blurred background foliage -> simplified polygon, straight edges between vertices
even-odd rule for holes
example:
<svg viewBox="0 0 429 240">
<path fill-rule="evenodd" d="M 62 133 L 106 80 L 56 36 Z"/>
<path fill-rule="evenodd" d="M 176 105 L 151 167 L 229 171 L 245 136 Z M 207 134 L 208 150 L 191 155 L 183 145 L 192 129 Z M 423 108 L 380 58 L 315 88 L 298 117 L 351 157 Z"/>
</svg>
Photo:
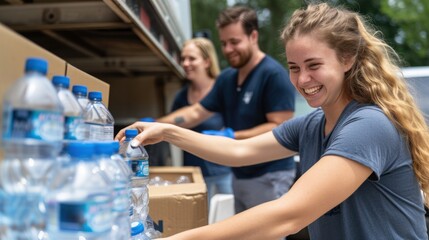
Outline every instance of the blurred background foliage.
<svg viewBox="0 0 429 240">
<path fill-rule="evenodd" d="M 359 0 L 332 0 L 325 1 L 335 5 L 343 5 L 366 16 L 375 29 L 379 31 L 384 40 L 395 49 L 402 58 L 404 66 L 429 66 L 429 0 L 381 0 L 377 1 Z M 215 25 L 215 21 L 219 12 L 228 6 L 236 4 L 245 4 L 257 10 L 260 29 L 260 48 L 265 52 L 277 59 L 282 63 L 285 64 L 284 49 L 279 39 L 279 35 L 282 28 L 294 10 L 314 1 L 290 0 L 191 0 L 192 22 L 193 34 L 199 36 L 206 36 L 212 40 L 216 47 L 220 61 L 221 68 L 224 68 L 228 66 L 221 52 L 217 30 Z"/>
</svg>

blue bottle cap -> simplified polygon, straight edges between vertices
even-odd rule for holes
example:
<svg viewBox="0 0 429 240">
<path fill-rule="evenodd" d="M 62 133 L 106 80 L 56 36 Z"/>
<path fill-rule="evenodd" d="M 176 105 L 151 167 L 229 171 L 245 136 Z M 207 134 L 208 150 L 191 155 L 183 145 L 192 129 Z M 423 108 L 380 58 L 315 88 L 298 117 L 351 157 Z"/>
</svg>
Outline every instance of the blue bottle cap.
<svg viewBox="0 0 429 240">
<path fill-rule="evenodd" d="M 118 153 L 120 148 L 120 142 L 118 141 L 113 141 L 112 144 L 113 151 L 114 153 Z"/>
<path fill-rule="evenodd" d="M 132 222 L 131 225 L 131 236 L 134 236 L 143 232 L 144 232 L 144 226 L 141 222 L 137 221 L 139 222 Z"/>
<path fill-rule="evenodd" d="M 87 96 L 87 87 L 83 85 L 74 85 L 72 88 L 72 93 L 74 94 L 78 94 L 82 95 Z"/>
<path fill-rule="evenodd" d="M 141 120 L 139 121 L 146 122 L 155 122 L 155 119 L 151 117 L 144 117 L 139 119 Z"/>
<path fill-rule="evenodd" d="M 93 91 L 95 92 L 89 92 L 88 98 L 91 100 L 97 100 L 101 101 L 102 99 L 102 93 L 98 91 Z"/>
<path fill-rule="evenodd" d="M 101 155 L 109 155 L 109 156 L 113 154 L 114 153 L 112 141 L 105 141 L 103 142 L 96 142 L 94 143 L 95 147 L 95 153 Z"/>
<path fill-rule="evenodd" d="M 25 72 L 34 71 L 41 73 L 46 76 L 48 68 L 48 63 L 45 59 L 39 58 L 27 58 L 25 65 Z"/>
<path fill-rule="evenodd" d="M 57 76 L 53 76 L 52 82 L 54 86 L 61 86 L 68 89 L 69 87 L 70 82 L 70 78 L 66 76 L 61 76 L 55 75 Z"/>
<path fill-rule="evenodd" d="M 94 153 L 94 143 L 90 142 L 71 142 L 67 144 L 67 153 L 73 158 L 77 158 L 92 159 L 92 157 Z"/>
<path fill-rule="evenodd" d="M 125 133 L 126 138 L 132 138 L 138 135 L 138 130 L 136 129 L 127 129 L 126 128 Z"/>
</svg>

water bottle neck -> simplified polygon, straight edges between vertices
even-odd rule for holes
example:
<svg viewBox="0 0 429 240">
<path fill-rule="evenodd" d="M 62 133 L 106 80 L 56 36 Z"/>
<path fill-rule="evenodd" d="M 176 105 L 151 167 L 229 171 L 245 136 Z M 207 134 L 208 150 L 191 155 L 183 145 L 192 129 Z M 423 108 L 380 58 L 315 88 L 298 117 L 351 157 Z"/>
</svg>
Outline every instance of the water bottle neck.
<svg viewBox="0 0 429 240">
<path fill-rule="evenodd" d="M 29 70 L 25 72 L 25 75 L 34 75 L 46 77 L 46 73 L 45 75 L 44 73 L 37 70 Z"/>
<path fill-rule="evenodd" d="M 59 91 L 64 90 L 68 90 L 68 88 L 67 88 L 63 85 L 55 85 L 56 90 Z"/>
<path fill-rule="evenodd" d="M 126 137 L 125 141 L 127 142 L 131 142 L 136 136 L 128 136 L 130 137 Z"/>
<path fill-rule="evenodd" d="M 74 94 L 76 98 L 80 98 L 87 99 L 87 96 L 85 94 L 81 93 L 74 93 Z"/>
</svg>

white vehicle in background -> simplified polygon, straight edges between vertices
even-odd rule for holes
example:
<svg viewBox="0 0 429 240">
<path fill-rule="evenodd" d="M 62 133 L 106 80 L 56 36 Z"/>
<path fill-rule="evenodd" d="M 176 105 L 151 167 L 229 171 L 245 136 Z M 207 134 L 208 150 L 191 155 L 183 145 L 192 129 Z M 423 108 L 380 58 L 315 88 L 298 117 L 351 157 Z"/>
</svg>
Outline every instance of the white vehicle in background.
<svg viewBox="0 0 429 240">
<path fill-rule="evenodd" d="M 410 90 L 415 100 L 419 106 L 423 113 L 427 124 L 429 124 L 429 66 L 424 66 L 420 67 L 408 67 L 402 68 L 402 72 L 407 81 Z"/>
<path fill-rule="evenodd" d="M 408 67 L 402 68 L 402 73 L 406 80 L 410 90 L 415 100 L 419 106 L 423 113 L 427 124 L 429 124 L 429 66 L 424 66 L 420 67 Z M 425 207 L 426 211 L 426 223 L 428 230 L 428 236 L 429 234 L 429 209 Z"/>
</svg>

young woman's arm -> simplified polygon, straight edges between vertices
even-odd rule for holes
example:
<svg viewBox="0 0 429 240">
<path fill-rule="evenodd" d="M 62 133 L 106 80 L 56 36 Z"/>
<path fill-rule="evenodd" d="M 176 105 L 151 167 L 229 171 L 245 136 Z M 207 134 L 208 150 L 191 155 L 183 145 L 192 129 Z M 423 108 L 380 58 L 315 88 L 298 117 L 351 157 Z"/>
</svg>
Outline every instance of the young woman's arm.
<svg viewBox="0 0 429 240">
<path fill-rule="evenodd" d="M 165 240 L 193 240 L 197 239 L 214 240 L 244 240 L 277 239 L 297 232 L 339 204 L 352 194 L 372 173 L 371 169 L 356 162 L 342 157 L 334 156 L 325 156 L 300 178 L 293 186 L 289 192 L 279 199 L 259 205 L 247 211 L 243 212 L 221 222 L 187 231 L 178 234 L 164 239 Z"/>
<path fill-rule="evenodd" d="M 134 138 L 132 145 L 136 145 L 143 144 L 143 145 L 152 144 L 162 141 L 166 141 L 175 145 L 182 149 L 209 161 L 215 162 L 222 165 L 237 166 L 253 165 L 258 163 L 265 162 L 286 157 L 291 156 L 295 153 L 283 147 L 278 142 L 271 131 L 255 137 L 242 140 L 237 140 L 219 136 L 213 136 L 201 134 L 193 131 L 169 124 L 141 122 L 138 122 L 126 128 L 137 128 L 140 134 Z M 116 138 L 119 140 L 123 134 L 118 134 Z"/>
</svg>

